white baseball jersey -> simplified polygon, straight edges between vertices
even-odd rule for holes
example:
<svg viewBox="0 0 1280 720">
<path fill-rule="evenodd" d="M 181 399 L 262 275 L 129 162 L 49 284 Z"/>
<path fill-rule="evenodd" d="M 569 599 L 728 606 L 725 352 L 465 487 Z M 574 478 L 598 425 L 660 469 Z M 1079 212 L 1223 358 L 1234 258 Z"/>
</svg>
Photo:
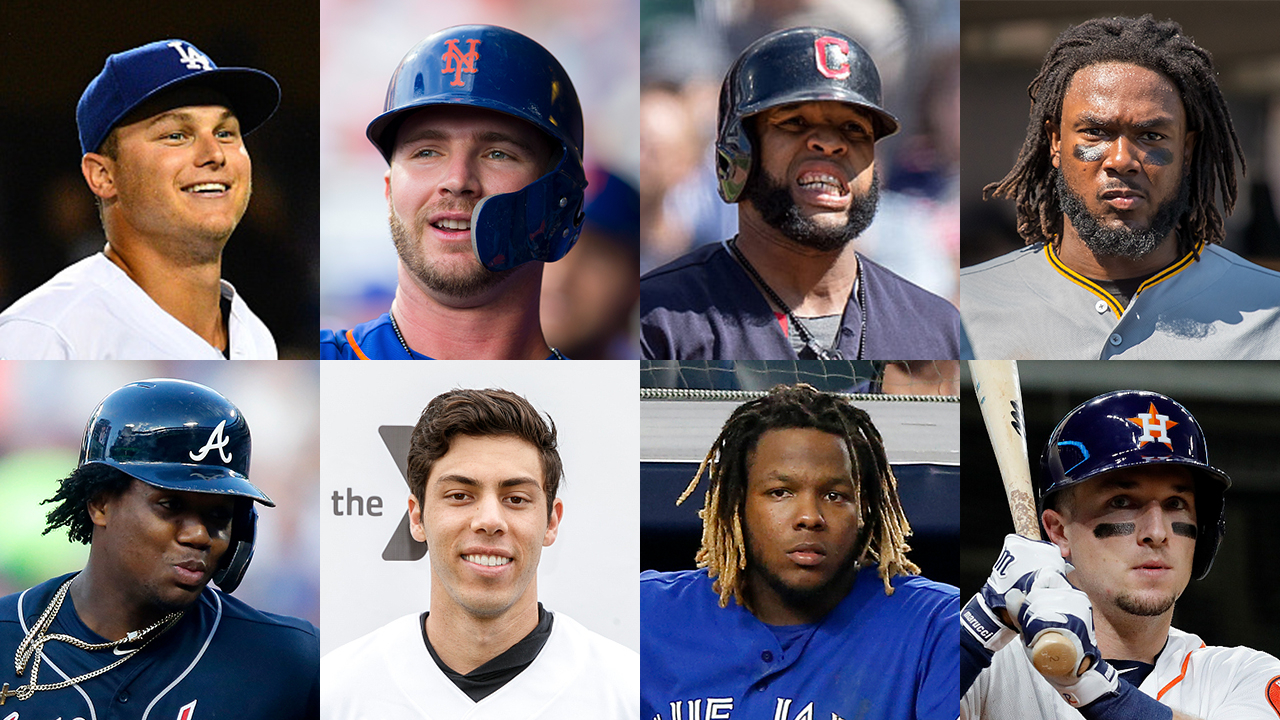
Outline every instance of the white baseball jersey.
<svg viewBox="0 0 1280 720">
<path fill-rule="evenodd" d="M 0 313 L 0 359 L 223 359 L 222 353 L 162 308 L 105 255 L 98 253 L 71 265 Z M 221 280 L 221 296 L 230 302 L 228 324 L 230 359 L 277 359 L 276 345 L 270 331 L 237 294 L 231 283 Z"/>
<path fill-rule="evenodd" d="M 1171 628 L 1168 641 L 1158 658 L 1154 669 L 1140 685 L 1139 690 L 1175 710 L 1205 720 L 1276 720 L 1280 713 L 1280 660 L 1266 653 L 1248 648 L 1206 647 L 1198 636 Z M 961 720 L 1081 720 L 1082 714 L 1069 706 L 1032 666 L 1020 641 L 1015 640 L 994 654 L 992 665 L 981 672 L 961 701 Z"/>
<path fill-rule="evenodd" d="M 1127 307 L 1100 286 L 1067 267 L 1045 243 L 1037 243 L 961 271 L 961 314 L 976 359 L 1280 359 L 1280 273 L 1258 266 L 1219 246 L 1201 246 L 1198 262 L 1191 253 L 1143 283 Z"/>
<path fill-rule="evenodd" d="M 425 646 L 418 614 L 407 615 L 324 656 L 321 661 L 321 717 L 327 720 L 500 720 L 589 718 L 593 720 L 639 720 L 639 654 L 591 631 L 559 612 L 555 614 L 550 636 L 533 662 L 503 687 L 475 703 L 442 673 Z"/>
</svg>

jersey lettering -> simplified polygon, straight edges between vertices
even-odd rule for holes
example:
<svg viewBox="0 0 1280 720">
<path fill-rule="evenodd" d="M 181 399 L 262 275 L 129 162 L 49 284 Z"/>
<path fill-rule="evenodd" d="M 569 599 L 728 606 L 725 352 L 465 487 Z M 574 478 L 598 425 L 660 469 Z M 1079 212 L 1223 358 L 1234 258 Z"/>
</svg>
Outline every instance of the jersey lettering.
<svg viewBox="0 0 1280 720">
<path fill-rule="evenodd" d="M 730 720 L 733 707 L 733 698 L 706 698 L 706 714 L 702 715 L 703 699 L 699 698 L 685 701 L 669 701 L 671 712 L 670 720 Z M 662 716 L 659 714 L 654 716 L 654 720 L 662 720 Z"/>
<path fill-rule="evenodd" d="M 198 701 L 199 700 L 194 700 L 181 708 L 177 717 L 177 720 L 192 720 L 194 714 L 194 710 Z"/>
<path fill-rule="evenodd" d="M 463 72 L 475 74 L 477 70 L 475 63 L 479 56 L 475 49 L 481 41 L 474 39 L 467 39 L 468 49 L 466 53 L 462 53 L 458 45 L 459 40 L 455 39 L 446 40 L 447 50 L 441 59 L 446 63 L 441 74 L 455 73 L 455 78 L 450 81 L 450 86 L 462 86 L 466 84 L 461 77 Z"/>
<path fill-rule="evenodd" d="M 188 452 L 191 459 L 198 462 L 203 460 L 208 454 L 210 450 L 217 449 L 222 462 L 229 463 L 232 459 L 232 455 L 223 450 L 229 443 L 229 439 L 224 437 L 223 431 L 226 421 L 222 420 L 214 429 L 205 445 L 196 452 Z"/>
<path fill-rule="evenodd" d="M 204 55 L 194 48 L 179 41 L 168 42 L 168 46 L 174 48 L 179 54 L 181 61 L 188 69 L 195 70 L 208 70 L 212 69 L 210 60 Z"/>
<path fill-rule="evenodd" d="M 1143 431 L 1143 435 L 1139 437 L 1139 448 L 1151 442 L 1160 442 L 1172 449 L 1172 443 L 1167 431 L 1180 423 L 1169 420 L 1169 416 L 1158 414 L 1152 402 L 1148 413 L 1139 413 L 1135 418 L 1127 418 L 1127 420 L 1141 427 Z"/>
</svg>

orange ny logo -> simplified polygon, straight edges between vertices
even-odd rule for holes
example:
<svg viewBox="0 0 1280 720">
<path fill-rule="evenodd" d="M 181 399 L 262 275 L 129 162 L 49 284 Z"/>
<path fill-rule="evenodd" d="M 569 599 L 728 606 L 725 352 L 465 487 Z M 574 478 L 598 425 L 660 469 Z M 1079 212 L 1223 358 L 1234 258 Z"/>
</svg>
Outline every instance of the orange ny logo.
<svg viewBox="0 0 1280 720">
<path fill-rule="evenodd" d="M 441 74 L 455 73 L 455 78 L 450 82 L 450 86 L 461 86 L 465 84 L 461 77 L 462 72 L 474 74 L 478 71 L 474 65 L 479 56 L 475 48 L 481 41 L 468 38 L 468 50 L 465 54 L 460 50 L 457 39 L 446 40 L 447 49 L 441 59 L 446 63 Z"/>
</svg>

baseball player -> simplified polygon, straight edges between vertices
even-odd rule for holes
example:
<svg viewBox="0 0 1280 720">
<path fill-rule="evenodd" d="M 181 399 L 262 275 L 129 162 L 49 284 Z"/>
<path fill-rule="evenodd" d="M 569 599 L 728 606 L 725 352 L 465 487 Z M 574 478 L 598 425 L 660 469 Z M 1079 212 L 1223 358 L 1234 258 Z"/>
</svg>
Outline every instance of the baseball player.
<svg viewBox="0 0 1280 720">
<path fill-rule="evenodd" d="M 458 389 L 435 397 L 424 410 L 412 434 L 407 462 L 409 517 L 413 538 L 427 544 L 431 567 L 430 610 L 405 616 L 326 655 L 321 662 L 323 718 L 334 720 L 573 718 L 637 719 L 639 659 L 634 652 L 583 627 L 562 613 L 553 613 L 538 602 L 537 571 L 542 549 L 555 541 L 565 506 L 556 495 L 562 473 L 554 423 L 543 419 L 525 399 L 508 391 Z"/>
<path fill-rule="evenodd" d="M 60 483 L 45 533 L 65 526 L 71 540 L 91 546 L 85 568 L 0 599 L 0 648 L 13 653 L 13 664 L 0 669 L 0 717 L 11 720 L 129 717 L 189 720 L 205 717 L 266 718 L 314 718 L 318 712 L 318 635 L 315 627 L 303 620 L 260 612 L 231 596 L 253 557 L 257 503 L 273 507 L 273 502 L 249 481 L 250 431 L 238 408 L 210 388 L 181 380 L 157 379 L 131 383 L 107 395 L 87 421 L 78 467 Z"/>
<path fill-rule="evenodd" d="M 539 299 L 543 264 L 561 259 L 574 244 L 581 230 L 586 182 L 582 161 L 583 117 L 573 84 L 559 62 L 537 42 L 511 30 L 487 24 L 449 27 L 429 36 L 408 52 L 390 80 L 384 111 L 369 124 L 365 133 L 389 164 L 385 186 L 392 237 L 399 257 L 396 296 L 388 313 L 348 330 L 321 330 L 321 359 L 563 359 L 563 355 L 545 342 L 539 319 Z"/>
<path fill-rule="evenodd" d="M 706 469 L 711 483 L 704 505 L 702 546 L 697 556 L 698 571 L 641 574 L 641 714 L 645 719 L 770 718 L 777 720 L 880 718 L 954 720 L 959 709 L 954 625 L 958 610 L 958 589 L 916 576 L 920 569 L 906 558 L 910 530 L 879 435 L 866 413 L 839 397 L 801 384 L 780 387 L 734 410 L 680 501 L 691 495 Z"/>
<path fill-rule="evenodd" d="M 983 194 L 1016 201 L 1019 233 L 1029 246 L 961 271 L 961 310 L 975 357 L 1025 359 L 1280 359 L 1280 274 L 1253 264 L 1220 246 L 1224 238 L 1223 214 L 1231 214 L 1237 197 L 1235 160 L 1245 161 L 1208 52 L 1194 44 L 1175 22 L 1146 17 L 1091 19 L 1060 34 L 1028 90 L 1034 99 L 1025 140 L 1014 168 L 999 182 L 987 185 Z"/>
<path fill-rule="evenodd" d="M 729 69 L 721 89 L 716 140 L 718 189 L 725 202 L 738 204 L 739 234 L 730 240 L 702 247 L 645 275 L 641 281 L 642 352 L 645 358 L 686 360 L 793 359 L 957 359 L 960 345 L 960 316 L 951 304 L 857 254 L 851 243 L 872 222 L 879 197 L 874 143 L 899 131 L 898 119 L 881 107 L 880 79 L 874 62 L 853 39 L 832 30 L 804 26 L 771 33 L 749 46 Z"/>
<path fill-rule="evenodd" d="M 221 274 L 221 252 L 249 204 L 252 165 L 242 138 L 272 116 L 279 102 L 280 88 L 269 74 L 248 68 L 221 68 L 191 44 L 181 40 L 161 40 L 111 56 L 80 98 L 76 114 L 82 152 L 81 171 L 98 201 L 107 244 L 102 251 L 68 267 L 0 313 L 0 359 L 276 359 L 273 336 Z"/>
<path fill-rule="evenodd" d="M 1042 455 L 1038 494 L 1043 525 L 1051 544 L 1010 535 L 987 583 L 962 612 L 962 717 L 1114 720 L 1188 718 L 1245 720 L 1275 718 L 1280 711 L 1280 662 L 1270 655 L 1244 647 L 1209 647 L 1198 637 L 1171 627 L 1174 604 L 1190 580 L 1203 578 L 1210 569 L 1225 528 L 1224 492 L 1231 484 L 1227 474 L 1209 464 L 1203 432 L 1193 416 L 1176 401 L 1155 392 L 1126 390 L 1102 394 L 1073 409 L 1053 431 Z M 1065 676 L 1040 675 L 1031 665 L 1028 649 L 1043 632 L 1061 632 L 1074 647 L 1079 664 Z"/>
</svg>

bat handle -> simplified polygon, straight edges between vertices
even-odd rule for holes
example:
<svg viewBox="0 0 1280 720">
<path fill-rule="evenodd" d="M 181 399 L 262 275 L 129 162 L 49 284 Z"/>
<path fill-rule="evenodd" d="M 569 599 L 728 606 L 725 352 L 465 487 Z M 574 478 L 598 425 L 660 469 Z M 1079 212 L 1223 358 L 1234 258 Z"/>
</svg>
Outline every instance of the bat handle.
<svg viewBox="0 0 1280 720">
<path fill-rule="evenodd" d="M 1076 656 L 1074 644 L 1064 635 L 1055 631 L 1050 631 L 1042 634 L 1032 646 L 1032 662 L 1037 671 L 1043 675 L 1054 676 L 1073 676 L 1079 662 Z"/>
</svg>

